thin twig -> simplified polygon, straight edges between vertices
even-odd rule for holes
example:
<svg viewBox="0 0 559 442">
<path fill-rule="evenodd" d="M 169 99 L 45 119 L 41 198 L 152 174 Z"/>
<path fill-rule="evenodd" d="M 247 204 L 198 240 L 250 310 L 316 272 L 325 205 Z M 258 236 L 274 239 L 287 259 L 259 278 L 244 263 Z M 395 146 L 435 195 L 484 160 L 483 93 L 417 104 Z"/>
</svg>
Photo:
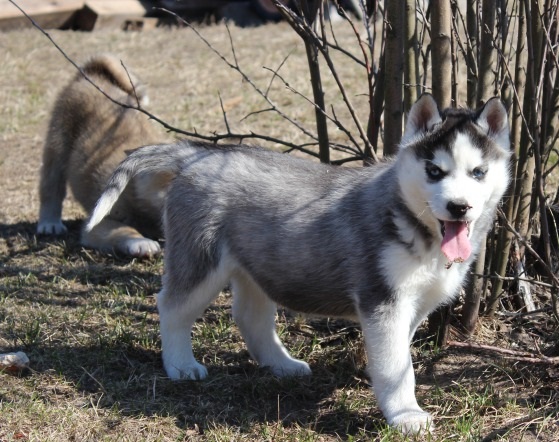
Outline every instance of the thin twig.
<svg viewBox="0 0 559 442">
<path fill-rule="evenodd" d="M 132 88 L 133 95 L 135 99 L 136 103 L 136 107 L 141 108 L 141 104 L 136 89 L 136 87 L 132 79 L 129 71 L 123 62 L 121 60 L 121 65 L 125 72 L 126 72 L 127 76 Z"/>
<path fill-rule="evenodd" d="M 447 346 L 477 351 L 485 351 L 495 353 L 502 355 L 506 358 L 512 358 L 517 361 L 535 363 L 542 363 L 554 365 L 559 363 L 559 357 L 549 357 L 542 354 L 538 354 L 502 348 L 494 346 L 469 342 L 449 341 Z"/>
<path fill-rule="evenodd" d="M 274 75 L 281 80 L 286 88 L 294 94 L 299 96 L 305 100 L 320 112 L 350 139 L 356 147 L 358 148 L 354 149 L 349 146 L 346 147 L 347 150 L 362 157 L 363 153 L 359 145 L 351 133 L 341 122 L 335 115 L 333 111 L 332 116 L 331 116 L 323 110 L 312 100 L 292 87 L 283 77 L 276 72 L 274 72 Z M 263 68 L 271 71 L 269 68 L 265 67 Z"/>
<path fill-rule="evenodd" d="M 308 41 L 317 48 L 322 55 L 337 85 L 346 106 L 359 133 L 361 139 L 365 146 L 369 147 L 372 152 L 373 150 L 366 133 L 349 98 L 332 60 L 328 52 L 328 47 L 324 42 L 309 25 L 306 21 L 301 19 L 295 12 L 276 0 L 272 0 L 281 13 L 297 34 L 299 34 L 304 41 Z"/>
<path fill-rule="evenodd" d="M 224 119 L 224 123 L 226 127 L 228 133 L 232 132 L 230 130 L 229 123 L 228 123 L 226 111 L 224 107 L 222 98 L 220 92 L 218 92 L 219 102 L 220 100 L 220 105 L 222 112 L 222 114 Z"/>
<path fill-rule="evenodd" d="M 187 21 L 173 12 L 162 8 L 154 8 L 167 13 L 175 17 L 186 26 L 191 29 L 202 42 L 217 56 L 229 67 L 237 72 L 247 84 L 251 86 L 253 90 L 257 92 L 281 117 L 296 127 L 304 134 L 313 140 L 317 140 L 317 137 L 296 121 L 291 118 L 282 111 L 254 82 L 239 66 L 234 47 L 233 40 L 228 27 L 227 28 L 233 55 L 234 63 L 230 61 L 222 54 L 194 27 Z M 296 148 L 295 144 L 291 146 Z M 281 143 L 286 145 L 286 143 Z"/>
<path fill-rule="evenodd" d="M 281 69 L 287 60 L 291 55 L 294 52 L 292 51 L 286 55 L 279 65 L 275 70 L 271 70 L 274 74 L 270 80 L 265 92 L 265 96 L 268 96 L 270 90 L 272 86 L 273 82 L 276 77 L 276 73 Z"/>
<path fill-rule="evenodd" d="M 484 274 L 472 272 L 471 275 L 480 278 L 497 280 L 514 282 L 521 281 L 528 282 L 532 284 L 547 288 L 551 288 L 555 287 L 551 284 L 536 280 L 532 278 L 531 279 L 527 278 L 523 278 L 515 276 L 511 277 L 507 277 L 496 274 L 491 275 L 489 274 Z"/>
<path fill-rule="evenodd" d="M 498 209 L 498 215 L 506 229 L 510 231 L 525 248 L 538 262 L 542 267 L 548 277 L 553 283 L 550 291 L 552 299 L 553 313 L 555 318 L 559 323 L 559 303 L 557 299 L 557 292 L 559 288 L 559 279 L 548 265 L 531 246 L 528 241 L 519 234 L 510 223 L 501 209 Z"/>
</svg>

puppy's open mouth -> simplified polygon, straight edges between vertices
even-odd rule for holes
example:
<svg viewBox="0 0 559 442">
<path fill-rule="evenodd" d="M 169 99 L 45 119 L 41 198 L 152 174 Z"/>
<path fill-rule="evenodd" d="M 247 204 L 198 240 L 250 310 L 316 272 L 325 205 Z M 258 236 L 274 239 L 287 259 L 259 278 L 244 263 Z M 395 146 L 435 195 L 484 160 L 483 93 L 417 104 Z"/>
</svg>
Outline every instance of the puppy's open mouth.
<svg viewBox="0 0 559 442">
<path fill-rule="evenodd" d="M 443 238 L 441 245 L 441 250 L 449 261 L 449 264 L 462 262 L 468 259 L 471 254 L 471 243 L 469 238 L 470 230 L 470 222 L 462 221 L 445 221 L 439 220 L 441 227 L 441 231 Z"/>
</svg>

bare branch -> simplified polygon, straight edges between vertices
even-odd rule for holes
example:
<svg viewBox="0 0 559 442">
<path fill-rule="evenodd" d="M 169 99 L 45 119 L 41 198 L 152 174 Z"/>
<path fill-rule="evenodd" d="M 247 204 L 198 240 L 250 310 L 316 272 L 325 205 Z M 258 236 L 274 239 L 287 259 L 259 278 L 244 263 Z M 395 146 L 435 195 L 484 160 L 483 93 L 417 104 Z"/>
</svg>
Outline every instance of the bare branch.
<svg viewBox="0 0 559 442">
<path fill-rule="evenodd" d="M 226 110 L 225 109 L 223 103 L 223 102 L 220 91 L 219 93 L 218 91 L 219 102 L 220 100 L 220 105 L 222 112 L 223 117 L 224 119 L 224 123 L 226 127 L 228 133 L 230 133 L 231 132 L 227 118 Z"/>
<path fill-rule="evenodd" d="M 277 105 L 268 97 L 266 92 L 262 91 L 246 73 L 239 66 L 234 47 L 232 37 L 228 28 L 228 33 L 230 40 L 234 61 L 234 63 L 230 62 L 226 57 L 213 47 L 213 45 L 194 27 L 187 21 L 173 12 L 162 8 L 155 8 L 157 9 L 173 15 L 175 17 L 186 26 L 191 29 L 202 42 L 229 67 L 239 73 L 244 81 L 248 84 L 283 118 L 290 123 L 297 127 L 300 131 L 313 140 L 317 140 L 317 137 L 300 124 L 281 111 Z M 281 144 L 287 145 L 287 143 L 281 142 Z"/>
<path fill-rule="evenodd" d="M 349 112 L 364 144 L 372 150 L 371 145 L 365 131 L 362 126 L 355 110 L 349 98 L 332 60 L 328 52 L 328 47 L 325 43 L 323 38 L 321 39 L 311 27 L 295 13 L 284 5 L 279 2 L 274 1 L 275 4 L 292 27 L 304 40 L 309 40 L 319 51 L 322 55 L 329 68 L 330 72 L 334 79 Z"/>
<path fill-rule="evenodd" d="M 133 82 L 129 71 L 123 62 L 121 60 L 121 65 L 125 71 L 127 75 L 129 81 L 132 87 L 133 94 L 136 102 L 136 105 L 139 109 L 141 106 L 140 99 L 139 99 L 134 82 Z"/>
<path fill-rule="evenodd" d="M 549 357 L 539 353 L 537 354 L 507 349 L 489 345 L 475 343 L 471 342 L 449 341 L 447 346 L 477 351 L 485 351 L 502 355 L 506 358 L 511 358 L 517 361 L 533 363 L 541 363 L 554 365 L 559 364 L 559 357 Z"/>
<path fill-rule="evenodd" d="M 550 291 L 551 292 L 553 311 L 556 321 L 559 321 L 559 304 L 558 299 L 559 283 L 559 279 L 555 274 L 546 261 L 540 257 L 540 256 L 532 247 L 530 243 L 517 232 L 509 221 L 504 213 L 500 208 L 498 212 L 499 217 L 505 228 L 511 232 L 515 237 L 525 248 L 530 254 L 542 267 L 547 276 L 552 282 L 553 286 Z"/>
<path fill-rule="evenodd" d="M 277 73 L 283 66 L 292 53 L 294 51 L 292 51 L 284 57 L 284 58 L 279 65 L 275 70 L 271 70 L 274 74 L 271 79 L 265 92 L 265 96 L 267 97 L 272 86 L 273 82 L 277 75 Z"/>
<path fill-rule="evenodd" d="M 341 131 L 353 142 L 356 147 L 356 149 L 347 146 L 347 150 L 349 150 L 361 157 L 363 156 L 363 152 L 360 147 L 357 141 L 353 136 L 349 130 L 342 124 L 340 120 L 336 117 L 332 108 L 333 117 L 329 115 L 312 101 L 311 99 L 290 86 L 288 82 L 280 75 L 276 72 L 274 72 L 274 76 L 280 79 L 283 83 L 285 87 L 293 93 L 299 96 L 305 100 L 310 104 L 318 111 L 322 113 L 328 120 L 335 124 L 337 128 Z M 271 71 L 269 68 L 265 67 L 263 68 Z"/>
</svg>

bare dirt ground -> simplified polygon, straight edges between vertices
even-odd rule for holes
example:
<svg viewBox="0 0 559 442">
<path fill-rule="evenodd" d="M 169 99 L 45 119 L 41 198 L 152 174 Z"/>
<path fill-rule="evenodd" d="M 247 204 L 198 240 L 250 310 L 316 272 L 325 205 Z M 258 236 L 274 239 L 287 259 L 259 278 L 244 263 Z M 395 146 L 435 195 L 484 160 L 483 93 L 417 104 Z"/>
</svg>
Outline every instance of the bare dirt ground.
<svg viewBox="0 0 559 442">
<path fill-rule="evenodd" d="M 0 289 L 0 353 L 22 350 L 31 358 L 30 370 L 20 375 L 0 373 L 0 440 L 73 441 L 122 440 L 265 441 L 404 440 L 385 425 L 368 384 L 360 331 L 348 322 L 325 320 L 306 320 L 281 312 L 278 326 L 291 351 L 311 364 L 315 376 L 301 380 L 278 380 L 253 364 L 230 318 L 229 296 L 225 293 L 196 326 L 195 353 L 209 366 L 210 378 L 203 382 L 172 382 L 165 377 L 160 360 L 157 314 L 153 295 L 160 289 L 161 259 L 141 263 L 82 249 L 78 240 L 83 212 L 69 197 L 62 216 L 69 227 L 69 236 L 59 239 L 35 237 L 38 208 L 37 186 L 42 144 L 52 103 L 57 92 L 76 72 L 47 38 L 34 29 L 0 34 Z M 70 57 L 80 62 L 98 51 L 115 53 L 150 86 L 151 112 L 174 126 L 203 133 L 224 132 L 225 125 L 220 96 L 232 130 L 247 133 L 254 130 L 301 144 L 309 140 L 274 112 L 254 113 L 269 107 L 236 72 L 225 65 L 191 30 L 174 28 L 140 33 L 113 31 L 86 33 L 51 31 L 51 35 Z M 559 373 L 556 365 L 525 362 L 486 352 L 433 349 L 426 345 L 414 348 L 420 401 L 436 418 L 438 432 L 427 440 L 476 441 L 480 440 L 559 441 Z M 231 28 L 238 64 L 265 91 L 273 75 L 263 67 L 277 69 L 288 56 L 280 71 L 290 85 L 310 95 L 304 50 L 297 37 L 286 25 L 269 25 L 249 29 Z M 481 323 L 478 340 L 513 349 L 551 348 L 548 318 L 542 316 L 536 319 Z M 269 94 L 293 118 L 312 129 L 313 109 L 276 79 Z M 338 66 L 360 113 L 365 121 L 365 72 L 343 58 Z M 227 29 L 221 25 L 200 28 L 212 44 L 233 61 Z M 338 105 L 339 95 L 331 91 L 332 78 L 326 78 L 326 101 Z M 352 32 L 340 31 L 340 43 L 355 48 Z M 344 135 L 332 129 L 332 139 L 344 141 Z"/>
</svg>

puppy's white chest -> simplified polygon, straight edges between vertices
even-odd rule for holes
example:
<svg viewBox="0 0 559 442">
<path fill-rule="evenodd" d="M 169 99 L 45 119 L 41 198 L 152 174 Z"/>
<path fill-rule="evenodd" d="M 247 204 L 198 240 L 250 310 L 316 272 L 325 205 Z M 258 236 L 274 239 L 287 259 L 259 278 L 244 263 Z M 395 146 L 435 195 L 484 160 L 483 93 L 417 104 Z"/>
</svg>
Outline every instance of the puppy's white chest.
<svg viewBox="0 0 559 442">
<path fill-rule="evenodd" d="M 462 282 L 465 264 L 454 264 L 447 269 L 445 260 L 438 251 L 430 253 L 420 259 L 408 253 L 402 246 L 392 245 L 385 249 L 383 259 L 383 266 L 388 283 L 394 291 L 403 296 L 415 299 L 421 303 L 436 304 L 443 302 L 448 298 L 454 296 Z"/>
</svg>

